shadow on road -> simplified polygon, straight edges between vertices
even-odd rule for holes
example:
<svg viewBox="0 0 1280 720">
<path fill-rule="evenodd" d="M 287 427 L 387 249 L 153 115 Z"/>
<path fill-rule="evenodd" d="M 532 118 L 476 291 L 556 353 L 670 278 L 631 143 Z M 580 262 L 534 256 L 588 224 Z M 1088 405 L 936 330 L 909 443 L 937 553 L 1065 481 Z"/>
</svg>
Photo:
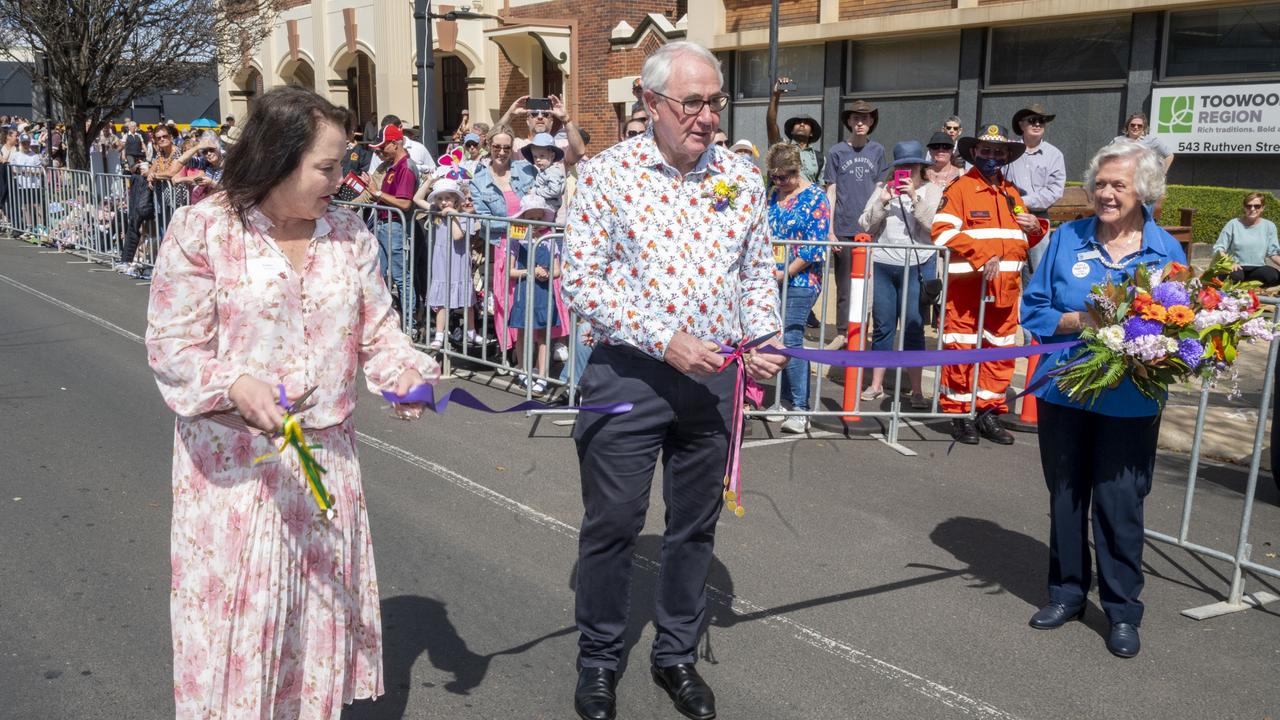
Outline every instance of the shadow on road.
<svg viewBox="0 0 1280 720">
<path fill-rule="evenodd" d="M 412 688 L 412 669 L 419 657 L 424 653 L 434 668 L 452 675 L 453 679 L 444 685 L 445 690 L 456 695 L 468 695 L 483 682 L 494 658 L 506 655 L 518 655 L 547 640 L 577 632 L 575 627 L 567 627 L 539 637 L 517 646 L 489 654 L 479 654 L 470 649 L 449 618 L 445 603 L 435 599 L 418 596 L 398 596 L 383 600 L 382 605 L 385 696 L 373 702 L 363 701 L 346 708 L 341 717 L 345 720 L 398 720 L 404 716 Z"/>
</svg>

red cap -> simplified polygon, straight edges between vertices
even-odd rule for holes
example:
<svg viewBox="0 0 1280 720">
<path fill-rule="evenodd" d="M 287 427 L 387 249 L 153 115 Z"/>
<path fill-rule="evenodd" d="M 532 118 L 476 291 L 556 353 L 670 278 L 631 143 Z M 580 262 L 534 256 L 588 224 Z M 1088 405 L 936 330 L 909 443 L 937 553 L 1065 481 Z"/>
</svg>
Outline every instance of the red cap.
<svg viewBox="0 0 1280 720">
<path fill-rule="evenodd" d="M 389 142 L 399 142 L 403 140 L 404 136 L 403 131 L 397 126 L 393 124 L 388 124 L 382 128 L 381 137 L 378 142 L 370 146 L 372 149 L 380 149 Z"/>
</svg>

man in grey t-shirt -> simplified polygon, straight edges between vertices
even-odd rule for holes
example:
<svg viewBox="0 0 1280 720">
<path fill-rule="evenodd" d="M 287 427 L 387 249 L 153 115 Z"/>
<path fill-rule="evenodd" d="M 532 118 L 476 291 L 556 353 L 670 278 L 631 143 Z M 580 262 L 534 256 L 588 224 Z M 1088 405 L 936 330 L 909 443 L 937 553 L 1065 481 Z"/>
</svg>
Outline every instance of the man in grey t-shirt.
<svg viewBox="0 0 1280 720">
<path fill-rule="evenodd" d="M 876 182 L 887 172 L 888 164 L 884 146 L 868 138 L 878 122 L 878 109 L 866 101 L 856 100 L 842 113 L 841 124 L 849 130 L 849 137 L 832 148 L 827 155 L 823 177 L 829 203 L 834 209 L 830 233 L 830 240 L 847 241 L 865 230 L 856 222 L 875 189 Z M 835 248 L 833 265 L 837 292 L 837 334 L 833 341 L 843 342 L 847 333 L 852 253 L 848 248 Z"/>
</svg>

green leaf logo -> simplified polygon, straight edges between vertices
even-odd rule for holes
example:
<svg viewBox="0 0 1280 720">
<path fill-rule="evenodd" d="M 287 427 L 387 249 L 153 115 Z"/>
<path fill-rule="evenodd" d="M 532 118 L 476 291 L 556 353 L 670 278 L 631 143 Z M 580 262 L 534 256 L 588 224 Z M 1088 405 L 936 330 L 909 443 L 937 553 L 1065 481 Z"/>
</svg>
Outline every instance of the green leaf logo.
<svg viewBox="0 0 1280 720">
<path fill-rule="evenodd" d="M 1193 132 L 1194 102 L 1194 95 L 1186 96 L 1170 96 L 1161 98 L 1157 116 L 1157 133 L 1189 133 Z"/>
</svg>

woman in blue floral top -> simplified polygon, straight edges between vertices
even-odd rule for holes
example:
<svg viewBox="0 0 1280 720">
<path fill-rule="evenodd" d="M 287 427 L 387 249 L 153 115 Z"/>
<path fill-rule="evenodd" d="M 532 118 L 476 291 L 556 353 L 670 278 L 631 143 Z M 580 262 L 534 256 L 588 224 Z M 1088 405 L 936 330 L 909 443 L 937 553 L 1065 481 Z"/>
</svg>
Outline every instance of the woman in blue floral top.
<svg viewBox="0 0 1280 720">
<path fill-rule="evenodd" d="M 771 241 L 775 243 L 824 242 L 829 235 L 830 209 L 825 192 L 800 175 L 801 160 L 798 148 L 791 143 L 780 143 L 771 147 L 767 154 L 768 177 L 772 186 L 767 213 Z M 783 342 L 786 347 L 802 347 L 806 320 L 821 288 L 825 247 L 819 244 L 774 244 L 775 276 L 783 289 Z M 792 357 L 782 374 L 778 394 L 797 411 L 809 410 L 809 362 Z M 802 433 L 809 429 L 809 419 L 804 416 L 791 416 L 782 425 L 783 432 Z"/>
</svg>

